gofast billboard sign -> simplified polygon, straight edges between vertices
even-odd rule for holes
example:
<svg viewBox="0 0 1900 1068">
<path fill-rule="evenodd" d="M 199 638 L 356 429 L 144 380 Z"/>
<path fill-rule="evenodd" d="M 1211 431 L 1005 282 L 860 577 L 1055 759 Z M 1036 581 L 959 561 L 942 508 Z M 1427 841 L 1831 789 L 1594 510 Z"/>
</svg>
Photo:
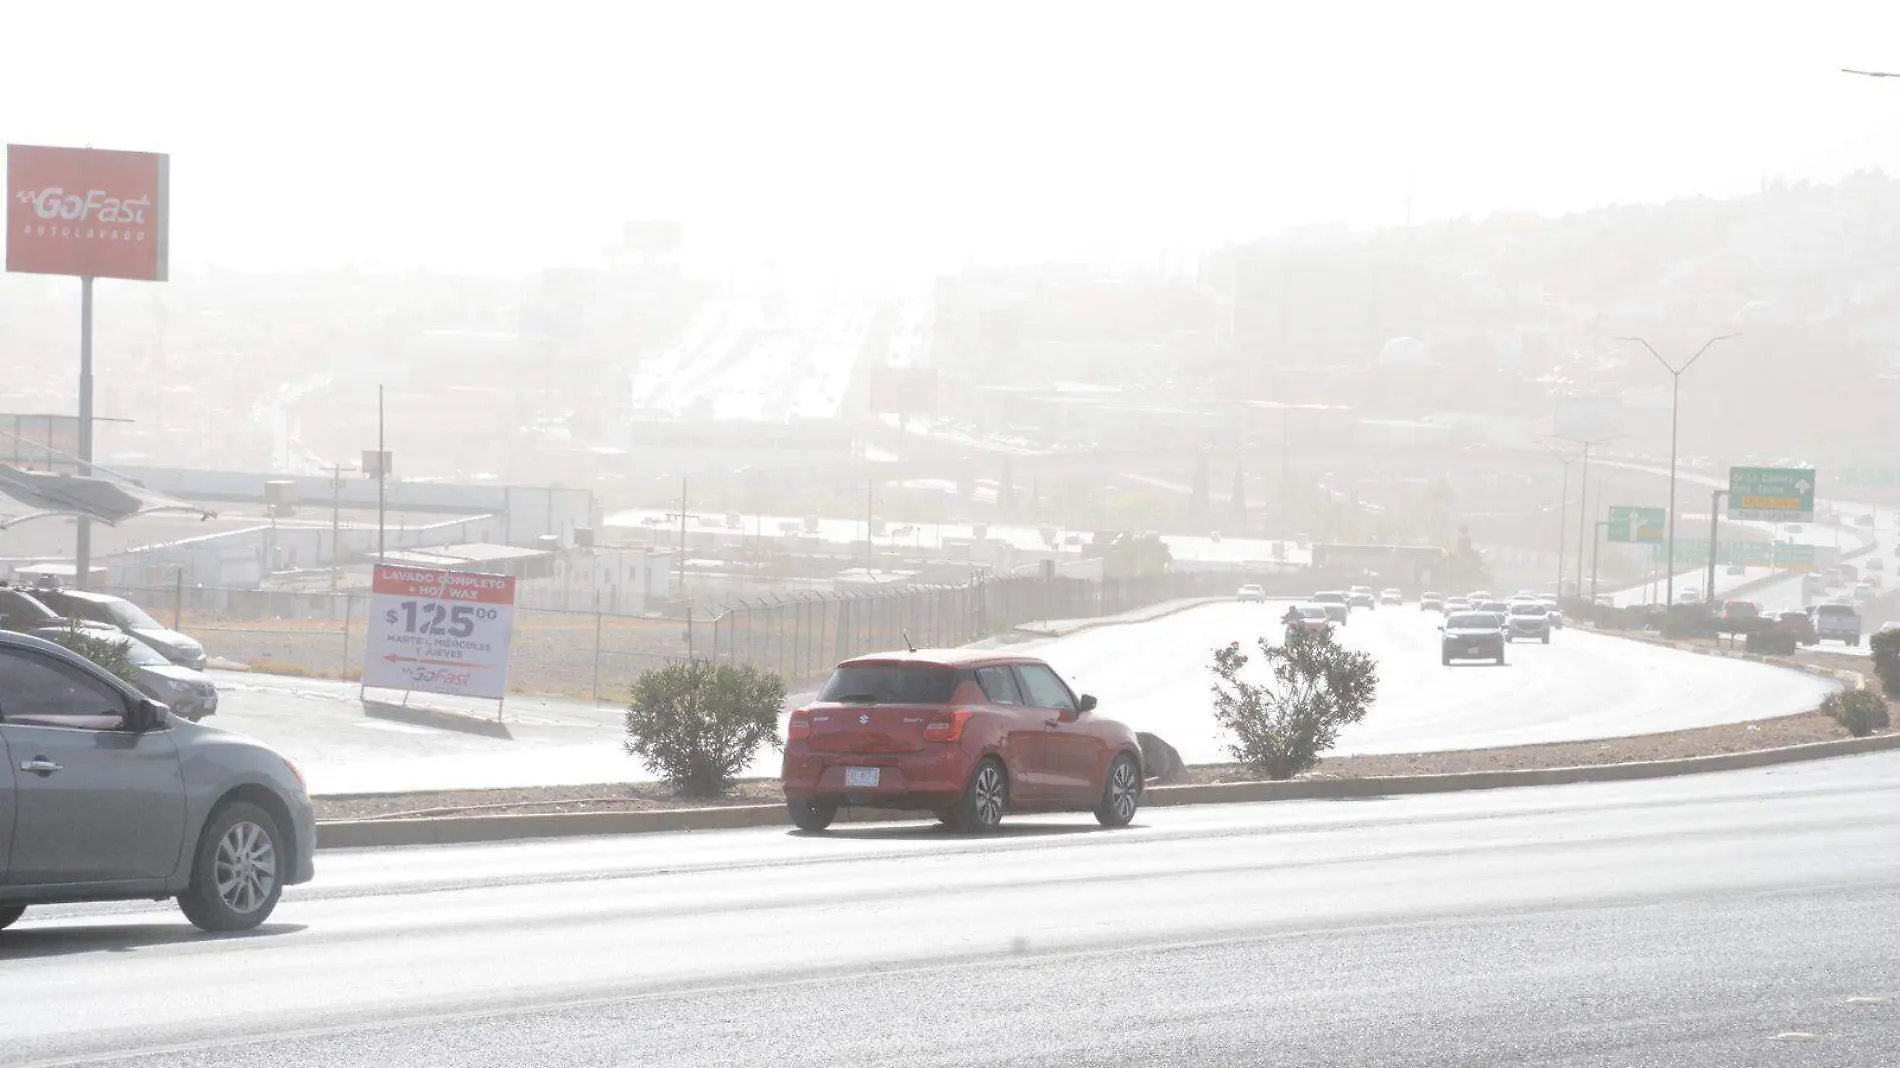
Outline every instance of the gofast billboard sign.
<svg viewBox="0 0 1900 1068">
<path fill-rule="evenodd" d="M 6 271 L 151 281 L 165 281 L 168 271 L 168 156 L 161 154 L 38 146 L 10 145 L 7 150 Z"/>
</svg>

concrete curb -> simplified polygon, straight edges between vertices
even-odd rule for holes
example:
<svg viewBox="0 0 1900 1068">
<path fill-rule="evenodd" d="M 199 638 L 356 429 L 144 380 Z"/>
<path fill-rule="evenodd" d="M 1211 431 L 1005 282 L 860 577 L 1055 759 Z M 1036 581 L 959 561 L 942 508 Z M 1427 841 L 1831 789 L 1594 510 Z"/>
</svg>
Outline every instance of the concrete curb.
<svg viewBox="0 0 1900 1068">
<path fill-rule="evenodd" d="M 1635 780 L 1744 769 L 1855 754 L 1900 750 L 1900 733 L 1886 734 L 1759 750 L 1647 762 L 1426 775 L 1227 783 L 1152 787 L 1145 791 L 1145 805 L 1163 806 L 1305 799 L 1338 799 L 1454 792 L 1515 787 Z M 572 813 L 323 822 L 318 825 L 318 850 L 491 842 L 541 838 L 713 830 L 788 825 L 783 805 L 739 806 L 628 812 Z M 842 810 L 840 820 L 854 822 L 917 818 L 917 814 L 871 809 Z"/>
<path fill-rule="evenodd" d="M 1750 653 L 1737 649 L 1722 649 L 1632 632 L 1591 628 L 1592 632 L 1605 636 L 1649 644 L 1691 654 L 1749 661 L 1840 681 L 1849 689 L 1867 688 L 1866 676 L 1859 672 L 1791 661 L 1779 657 Z"/>
</svg>

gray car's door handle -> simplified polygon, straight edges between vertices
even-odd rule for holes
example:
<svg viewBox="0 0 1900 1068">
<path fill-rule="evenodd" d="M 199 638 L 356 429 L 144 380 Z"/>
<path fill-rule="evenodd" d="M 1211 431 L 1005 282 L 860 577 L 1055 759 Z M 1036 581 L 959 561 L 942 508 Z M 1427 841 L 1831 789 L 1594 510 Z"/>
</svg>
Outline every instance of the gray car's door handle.
<svg viewBox="0 0 1900 1068">
<path fill-rule="evenodd" d="M 38 773 L 44 775 L 63 770 L 63 766 L 43 756 L 37 756 L 32 759 L 21 763 L 20 770 Z"/>
</svg>

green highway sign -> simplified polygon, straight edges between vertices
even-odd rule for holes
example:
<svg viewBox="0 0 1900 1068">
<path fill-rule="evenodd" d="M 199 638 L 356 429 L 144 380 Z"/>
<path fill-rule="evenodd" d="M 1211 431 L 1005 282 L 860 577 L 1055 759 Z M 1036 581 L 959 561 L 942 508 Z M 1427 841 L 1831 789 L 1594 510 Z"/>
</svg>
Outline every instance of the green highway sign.
<svg viewBox="0 0 1900 1068">
<path fill-rule="evenodd" d="M 1609 510 L 1608 529 L 1608 540 L 1613 543 L 1656 543 L 1664 541 L 1666 534 L 1665 509 L 1659 507 L 1611 506 Z"/>
<path fill-rule="evenodd" d="M 1840 477 L 1844 485 L 1857 487 L 1874 486 L 1889 486 L 1900 485 L 1900 468 L 1890 467 L 1854 467 L 1844 470 Z"/>
<path fill-rule="evenodd" d="M 1730 540 L 1721 544 L 1717 563 L 1723 566 L 1770 567 L 1782 570 L 1810 571 L 1815 569 L 1814 545 L 1802 543 Z M 1677 566 L 1685 569 L 1706 566 L 1709 556 L 1709 541 L 1705 538 L 1681 538 L 1676 541 L 1674 559 Z M 1663 563 L 1667 557 L 1667 546 L 1660 544 L 1651 545 L 1652 562 Z"/>
<path fill-rule="evenodd" d="M 1730 471 L 1728 514 L 1730 519 L 1778 522 L 1809 522 L 1813 521 L 1815 472 L 1811 469 L 1736 467 Z"/>
</svg>

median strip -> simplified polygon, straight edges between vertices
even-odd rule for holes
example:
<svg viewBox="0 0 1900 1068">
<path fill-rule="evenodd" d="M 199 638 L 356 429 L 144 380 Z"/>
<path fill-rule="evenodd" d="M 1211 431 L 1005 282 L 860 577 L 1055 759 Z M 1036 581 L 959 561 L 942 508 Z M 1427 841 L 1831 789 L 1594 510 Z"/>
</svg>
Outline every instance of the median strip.
<svg viewBox="0 0 1900 1068">
<path fill-rule="evenodd" d="M 1447 752 L 1327 758 L 1310 774 L 1283 782 L 1241 778 L 1245 771 L 1229 764 L 1190 767 L 1188 784 L 1149 786 L 1144 803 L 1153 806 L 1358 798 L 1558 784 L 1621 781 L 1750 768 L 1900 748 L 1900 732 L 1841 739 L 1839 727 L 1815 712 L 1748 723 L 1603 740 Z M 669 799 L 662 788 L 652 784 L 575 788 L 319 798 L 319 849 L 473 843 L 556 837 L 713 830 L 788 825 L 776 780 L 756 779 L 741 781 L 725 802 L 693 806 Z M 922 813 L 850 808 L 839 813 L 842 822 L 920 819 Z"/>
</svg>

